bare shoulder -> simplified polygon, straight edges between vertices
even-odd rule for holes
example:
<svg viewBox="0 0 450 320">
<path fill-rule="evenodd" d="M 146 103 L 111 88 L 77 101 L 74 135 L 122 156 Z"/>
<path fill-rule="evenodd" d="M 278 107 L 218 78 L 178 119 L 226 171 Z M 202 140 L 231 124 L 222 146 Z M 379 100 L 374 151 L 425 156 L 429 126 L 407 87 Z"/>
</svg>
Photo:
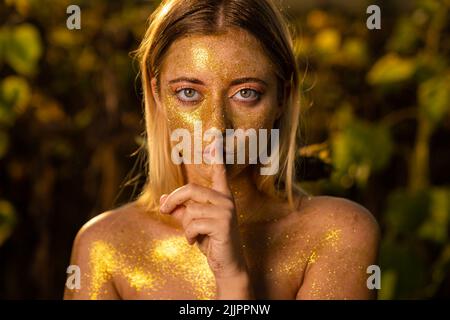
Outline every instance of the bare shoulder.
<svg viewBox="0 0 450 320">
<path fill-rule="evenodd" d="M 367 268 L 371 265 L 376 264 L 380 237 L 378 224 L 372 214 L 364 207 L 352 201 L 341 198 L 326 196 L 317 196 L 319 197 L 304 198 L 298 212 L 294 216 L 310 237 L 312 246 L 304 275 L 303 281 L 298 291 L 297 299 L 372 299 L 375 293 L 367 288 Z"/>
<path fill-rule="evenodd" d="M 295 214 L 297 221 L 301 224 L 306 226 L 310 234 L 320 235 L 331 230 L 336 230 L 348 241 L 355 244 L 362 243 L 366 244 L 371 243 L 376 247 L 380 236 L 379 225 L 371 212 L 361 205 L 353 201 L 343 198 L 328 196 L 317 196 L 315 197 L 306 197 L 302 200 L 300 208 Z"/>
<path fill-rule="evenodd" d="M 76 238 L 75 242 L 81 244 L 95 240 L 109 240 L 114 239 L 109 235 L 115 234 L 128 227 L 132 221 L 131 216 L 136 214 L 132 204 L 128 204 L 102 213 L 94 217 L 84 224 L 78 232 Z"/>
<path fill-rule="evenodd" d="M 161 236 L 168 228 L 164 222 L 156 218 L 156 216 L 147 212 L 133 201 L 117 208 L 101 213 L 84 224 L 78 232 L 74 242 L 74 249 L 86 246 L 95 241 L 105 241 L 110 244 L 123 246 L 125 244 L 139 240 L 139 242 L 147 238 L 156 238 Z"/>
<path fill-rule="evenodd" d="M 116 273 L 119 264 L 127 265 L 132 263 L 147 251 L 153 240 L 160 238 L 172 230 L 172 229 L 136 203 L 131 202 L 112 210 L 106 211 L 93 218 L 83 225 L 77 234 L 73 243 L 71 258 L 71 265 L 77 265 L 81 271 L 80 289 L 70 290 L 65 287 L 64 299 L 116 299 L 121 297 L 125 291 L 122 277 Z"/>
</svg>

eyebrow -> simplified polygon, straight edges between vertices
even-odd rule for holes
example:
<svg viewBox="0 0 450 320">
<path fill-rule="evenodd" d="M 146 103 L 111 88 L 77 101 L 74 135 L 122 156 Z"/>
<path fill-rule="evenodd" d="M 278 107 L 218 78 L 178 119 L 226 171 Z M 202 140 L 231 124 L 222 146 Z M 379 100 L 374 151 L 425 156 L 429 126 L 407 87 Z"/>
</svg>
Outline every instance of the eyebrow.
<svg viewBox="0 0 450 320">
<path fill-rule="evenodd" d="M 249 77 L 244 77 L 246 78 L 241 78 L 233 80 L 231 83 L 232 86 L 238 85 L 244 83 L 250 82 L 254 82 L 259 83 L 263 85 L 268 86 L 267 82 L 263 80 L 257 78 Z M 169 84 L 172 84 L 182 82 L 190 82 L 195 84 L 204 85 L 205 85 L 205 83 L 199 79 L 186 77 L 180 77 L 169 81 Z"/>
<path fill-rule="evenodd" d="M 242 83 L 253 82 L 259 83 L 265 86 L 268 86 L 268 84 L 263 80 L 256 78 L 249 77 L 245 78 L 242 78 L 233 80 L 231 83 L 232 86 L 242 84 Z"/>
<path fill-rule="evenodd" d="M 180 77 L 169 81 L 169 84 L 179 83 L 180 82 L 189 82 L 201 85 L 205 85 L 203 81 L 200 80 L 195 78 L 184 77 Z"/>
</svg>

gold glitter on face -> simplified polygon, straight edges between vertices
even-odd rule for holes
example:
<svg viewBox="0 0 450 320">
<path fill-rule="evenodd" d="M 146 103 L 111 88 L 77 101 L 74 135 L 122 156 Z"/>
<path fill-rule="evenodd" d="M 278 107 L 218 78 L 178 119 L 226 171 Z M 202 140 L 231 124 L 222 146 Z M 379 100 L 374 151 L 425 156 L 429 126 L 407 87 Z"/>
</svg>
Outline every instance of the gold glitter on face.
<svg viewBox="0 0 450 320">
<path fill-rule="evenodd" d="M 192 36 L 180 39 L 173 44 L 169 50 L 163 63 L 161 75 L 161 100 L 166 110 L 172 129 L 179 128 L 192 128 L 194 121 L 201 121 L 206 125 L 206 129 L 214 126 L 219 128 L 228 123 L 217 123 L 211 120 L 222 121 L 226 118 L 231 122 L 229 128 L 253 129 L 266 128 L 271 128 L 277 108 L 276 91 L 276 79 L 273 66 L 256 39 L 243 31 L 233 31 L 223 35 L 211 36 Z M 264 89 L 264 96 L 258 104 L 247 105 L 230 102 L 230 97 L 243 88 Z M 197 90 L 202 97 L 194 104 L 184 104 L 176 97 L 174 90 L 187 87 Z M 259 79 L 267 83 L 267 88 L 253 81 L 246 83 L 232 86 L 232 81 L 245 78 Z M 184 81 L 175 85 L 170 85 L 170 81 L 181 78 L 198 80 L 201 84 Z M 199 108 L 202 112 L 193 112 Z"/>
<path fill-rule="evenodd" d="M 206 69 L 208 68 L 208 64 L 210 61 L 210 52 L 204 47 L 196 47 L 198 48 L 193 48 L 193 52 L 195 57 L 195 63 L 197 68 L 202 69 Z"/>
<path fill-rule="evenodd" d="M 174 42 L 169 49 L 162 63 L 161 71 L 159 100 L 162 108 L 165 111 L 171 132 L 176 129 L 188 129 L 193 138 L 194 123 L 200 121 L 202 125 L 202 132 L 214 127 L 222 131 L 226 129 L 271 129 L 279 111 L 277 96 L 277 81 L 273 65 L 256 39 L 248 33 L 240 29 L 230 29 L 224 34 L 207 36 L 203 35 L 189 36 L 180 39 Z M 194 99 L 187 102 L 183 100 L 185 96 L 185 89 L 195 90 Z M 254 95 L 255 99 L 242 99 L 242 90 L 251 90 Z M 209 143 L 203 142 L 203 150 Z"/>
</svg>

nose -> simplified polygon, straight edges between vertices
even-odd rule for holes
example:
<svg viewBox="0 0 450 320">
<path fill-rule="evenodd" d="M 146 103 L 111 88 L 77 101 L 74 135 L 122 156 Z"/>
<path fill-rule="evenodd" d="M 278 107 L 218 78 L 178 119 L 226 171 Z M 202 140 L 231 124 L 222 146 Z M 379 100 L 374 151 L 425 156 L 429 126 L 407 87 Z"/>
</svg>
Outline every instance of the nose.
<svg viewBox="0 0 450 320">
<path fill-rule="evenodd" d="M 214 127 L 218 129 L 222 134 L 224 138 L 226 130 L 227 129 L 231 128 L 231 122 L 228 116 L 227 107 L 225 101 L 224 103 L 221 99 L 214 102 L 211 109 L 211 121 L 209 125 L 209 127 Z"/>
</svg>

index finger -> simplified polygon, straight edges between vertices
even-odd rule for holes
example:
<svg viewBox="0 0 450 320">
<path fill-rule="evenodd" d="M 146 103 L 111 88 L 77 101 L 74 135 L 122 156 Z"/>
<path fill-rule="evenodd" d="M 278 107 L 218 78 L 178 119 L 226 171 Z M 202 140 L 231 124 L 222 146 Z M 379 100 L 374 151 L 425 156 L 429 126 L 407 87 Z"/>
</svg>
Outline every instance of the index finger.
<svg viewBox="0 0 450 320">
<path fill-rule="evenodd" d="M 211 167 L 211 173 L 212 189 L 229 196 L 231 195 L 231 192 L 228 183 L 227 177 L 226 166 L 223 160 L 223 152 L 218 144 L 215 144 L 211 151 L 211 156 L 212 160 Z"/>
<path fill-rule="evenodd" d="M 216 205 L 221 205 L 227 201 L 226 197 L 222 194 L 213 189 L 194 184 L 188 184 L 178 188 L 166 197 L 160 208 L 161 212 L 170 212 L 174 210 L 177 206 L 181 205 L 190 200 L 195 202 L 202 203 L 210 203 Z"/>
</svg>

